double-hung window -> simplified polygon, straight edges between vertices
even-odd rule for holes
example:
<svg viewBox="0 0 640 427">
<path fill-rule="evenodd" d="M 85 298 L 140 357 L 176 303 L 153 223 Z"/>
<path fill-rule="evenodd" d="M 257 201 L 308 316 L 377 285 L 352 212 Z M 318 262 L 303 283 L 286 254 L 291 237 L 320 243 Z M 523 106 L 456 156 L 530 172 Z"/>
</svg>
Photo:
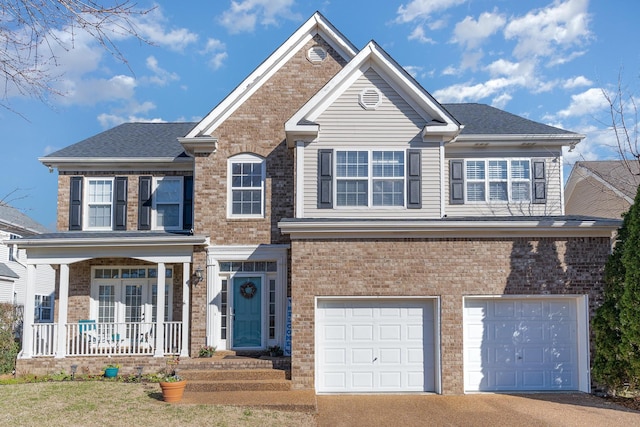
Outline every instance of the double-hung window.
<svg viewBox="0 0 640 427">
<path fill-rule="evenodd" d="M 112 226 L 113 183 L 113 179 L 109 178 L 102 178 L 96 179 L 92 178 L 87 180 L 87 214 L 86 223 L 89 229 L 97 229 L 110 230 Z"/>
<path fill-rule="evenodd" d="M 264 198 L 265 164 L 264 159 L 254 155 L 248 154 L 243 154 L 229 158 L 229 187 L 228 204 L 229 208 L 228 213 L 230 217 L 264 217 Z"/>
<path fill-rule="evenodd" d="M 183 177 L 164 177 L 156 179 L 155 184 L 154 198 L 155 228 L 169 230 L 182 229 L 183 197 Z"/>
<path fill-rule="evenodd" d="M 468 202 L 475 202 L 490 201 L 494 202 L 527 201 L 531 200 L 531 184 L 530 161 L 521 159 L 516 160 L 494 159 L 484 160 L 466 160 L 466 197 Z"/>
<path fill-rule="evenodd" d="M 405 162 L 404 151 L 336 151 L 336 206 L 405 206 Z"/>
<path fill-rule="evenodd" d="M 51 295 L 35 295 L 35 303 L 34 320 L 36 323 L 47 322 L 53 322 L 53 299 Z"/>
</svg>

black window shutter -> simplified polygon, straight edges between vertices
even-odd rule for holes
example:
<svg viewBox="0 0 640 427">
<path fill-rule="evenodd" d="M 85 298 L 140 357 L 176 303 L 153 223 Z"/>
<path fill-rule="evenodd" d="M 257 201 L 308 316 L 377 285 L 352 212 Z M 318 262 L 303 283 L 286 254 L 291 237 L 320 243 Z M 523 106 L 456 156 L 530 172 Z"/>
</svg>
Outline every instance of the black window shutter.
<svg viewBox="0 0 640 427">
<path fill-rule="evenodd" d="M 449 165 L 450 177 L 449 175 L 450 187 L 450 191 L 449 204 L 464 204 L 464 164 L 463 160 L 450 160 Z"/>
<path fill-rule="evenodd" d="M 422 193 L 421 177 L 421 150 L 414 150 L 407 150 L 406 178 L 407 180 L 407 208 L 414 209 L 418 209 L 422 207 L 422 201 L 421 197 Z"/>
<path fill-rule="evenodd" d="M 183 182 L 183 230 L 191 230 L 193 227 L 193 176 L 185 176 Z"/>
<path fill-rule="evenodd" d="M 541 161 L 533 161 L 533 204 L 546 204 L 546 184 L 545 163 L 542 159 Z"/>
<path fill-rule="evenodd" d="M 152 176 L 139 176 L 139 193 L 138 226 L 138 230 L 151 230 L 152 199 Z"/>
<path fill-rule="evenodd" d="M 114 230 L 127 230 L 127 195 L 128 181 L 127 177 L 116 177 L 115 179 L 114 222 Z"/>
<path fill-rule="evenodd" d="M 317 205 L 318 209 L 329 209 L 333 207 L 333 202 L 332 198 L 333 194 L 332 188 L 333 182 L 333 178 L 332 174 L 333 170 L 332 160 L 333 156 L 333 150 L 327 149 L 318 150 L 318 196 Z"/>
<path fill-rule="evenodd" d="M 70 200 L 69 223 L 69 230 L 82 230 L 82 186 L 83 178 L 80 176 L 71 177 L 70 186 Z"/>
</svg>

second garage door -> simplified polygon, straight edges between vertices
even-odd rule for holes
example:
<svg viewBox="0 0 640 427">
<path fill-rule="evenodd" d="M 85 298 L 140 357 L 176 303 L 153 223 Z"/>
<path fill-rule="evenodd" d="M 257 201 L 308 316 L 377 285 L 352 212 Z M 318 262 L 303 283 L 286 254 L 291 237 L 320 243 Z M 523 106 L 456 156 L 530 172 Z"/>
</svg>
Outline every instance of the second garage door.
<svg viewBox="0 0 640 427">
<path fill-rule="evenodd" d="M 318 301 L 316 320 L 316 388 L 318 392 L 422 392 L 435 390 L 435 343 L 434 300 L 338 300 L 328 299 Z"/>
<path fill-rule="evenodd" d="M 579 390 L 584 388 L 584 375 L 586 355 L 586 322 L 582 322 L 579 314 L 582 298 L 495 298 L 491 299 L 469 298 L 465 300 L 464 344 L 465 358 L 465 391 L 533 391 L 556 390 Z"/>
</svg>

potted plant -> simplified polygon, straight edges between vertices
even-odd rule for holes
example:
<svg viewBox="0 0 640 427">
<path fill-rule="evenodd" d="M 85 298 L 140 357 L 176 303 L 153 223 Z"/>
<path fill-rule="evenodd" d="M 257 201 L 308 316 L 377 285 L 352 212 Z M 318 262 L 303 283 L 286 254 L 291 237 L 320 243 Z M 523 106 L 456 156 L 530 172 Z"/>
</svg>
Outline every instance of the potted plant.
<svg viewBox="0 0 640 427">
<path fill-rule="evenodd" d="M 177 370 L 177 366 L 179 362 L 179 357 L 175 357 L 167 361 L 167 366 L 164 371 L 159 374 L 159 383 L 161 388 L 164 402 L 179 402 L 182 398 L 187 381 L 178 375 Z"/>
<path fill-rule="evenodd" d="M 278 345 L 268 346 L 269 355 L 272 357 L 279 357 L 283 356 L 284 352 L 280 346 Z"/>
<path fill-rule="evenodd" d="M 107 378 L 114 378 L 117 376 L 120 366 L 119 364 L 108 364 L 104 369 L 104 377 Z"/>
<path fill-rule="evenodd" d="M 208 358 L 212 357 L 215 353 L 216 349 L 216 347 L 212 346 L 204 346 L 200 348 L 199 353 L 199 357 L 202 358 Z"/>
</svg>

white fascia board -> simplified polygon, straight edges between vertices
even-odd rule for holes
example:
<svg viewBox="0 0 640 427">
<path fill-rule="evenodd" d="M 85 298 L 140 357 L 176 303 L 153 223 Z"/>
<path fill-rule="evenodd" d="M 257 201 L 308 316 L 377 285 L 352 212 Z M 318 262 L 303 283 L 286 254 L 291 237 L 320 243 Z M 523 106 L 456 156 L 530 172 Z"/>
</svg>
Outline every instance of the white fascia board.
<svg viewBox="0 0 640 427">
<path fill-rule="evenodd" d="M 207 154 L 216 153 L 218 146 L 218 138 L 214 137 L 200 136 L 193 138 L 178 138 L 178 142 L 183 146 L 185 150 L 189 155 L 193 156 L 197 154 Z"/>
<path fill-rule="evenodd" d="M 107 170 L 111 171 L 136 170 L 144 169 L 149 170 L 184 171 L 189 171 L 193 169 L 193 158 L 189 157 L 177 158 L 170 157 L 114 158 L 81 157 L 67 158 L 58 158 L 42 157 L 37 159 L 47 167 L 56 168 L 60 171 L 76 171 L 80 170 L 85 171 L 102 171 Z"/>
<path fill-rule="evenodd" d="M 585 138 L 585 135 L 577 134 L 489 134 L 469 134 L 467 135 L 459 135 L 447 145 L 449 146 L 472 147 L 478 144 L 494 146 L 534 145 L 547 145 L 564 146 L 575 145 Z"/>
<path fill-rule="evenodd" d="M 212 135 L 216 128 L 235 111 L 293 56 L 318 33 L 348 62 L 356 55 L 356 50 L 347 39 L 340 35 L 334 27 L 320 14 L 316 13 L 291 36 L 232 92 L 187 134 L 185 138 L 194 138 L 202 134 Z"/>
<path fill-rule="evenodd" d="M 307 222 L 292 222 L 284 221 L 277 223 L 283 234 L 289 234 L 292 239 L 363 238 L 501 238 L 528 237 L 611 237 L 613 232 L 619 228 L 621 221 L 604 219 L 594 220 L 574 220 L 551 219 L 542 221 L 533 220 L 527 221 L 441 221 L 437 220 L 407 221 L 339 221 L 334 220 L 328 221 L 315 220 Z"/>
<path fill-rule="evenodd" d="M 134 237 L 108 236 L 98 238 L 84 237 L 73 238 L 27 239 L 22 239 L 14 240 L 20 249 L 33 248 L 60 248 L 79 247 L 83 248 L 116 247 L 137 247 L 160 246 L 190 246 L 207 244 L 209 238 L 202 236 L 170 235 L 172 236 Z"/>
</svg>

